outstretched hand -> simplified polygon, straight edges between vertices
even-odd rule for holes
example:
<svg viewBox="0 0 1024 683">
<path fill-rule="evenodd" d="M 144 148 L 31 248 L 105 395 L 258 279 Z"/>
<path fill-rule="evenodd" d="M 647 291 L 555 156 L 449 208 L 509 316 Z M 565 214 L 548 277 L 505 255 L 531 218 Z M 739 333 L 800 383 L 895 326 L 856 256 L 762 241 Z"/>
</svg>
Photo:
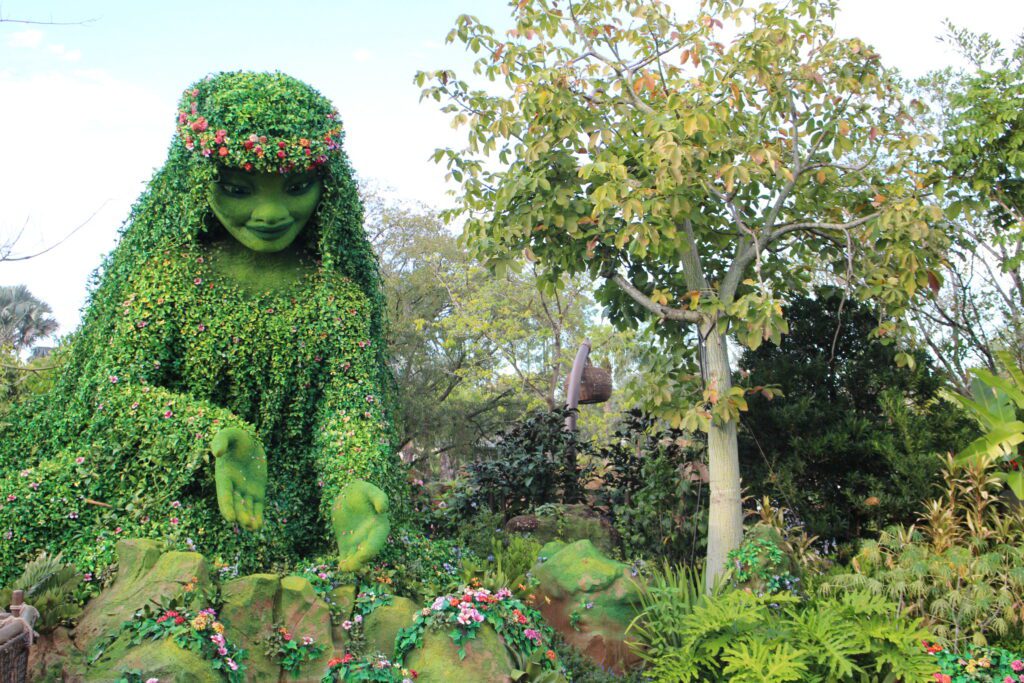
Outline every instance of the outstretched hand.
<svg viewBox="0 0 1024 683">
<path fill-rule="evenodd" d="M 385 544 L 390 531 L 390 521 L 388 515 L 389 503 L 387 495 L 379 488 L 365 481 L 356 480 L 349 483 L 337 496 L 332 506 L 332 525 L 337 540 L 339 555 L 339 569 L 343 571 L 356 571 L 378 554 Z"/>
<path fill-rule="evenodd" d="M 267 462 L 264 449 L 254 437 L 242 429 L 234 428 L 224 428 L 215 435 L 211 443 L 211 450 L 215 458 L 215 479 L 218 504 L 221 515 L 229 522 L 236 522 L 245 529 L 253 531 L 262 527 L 267 475 Z"/>
</svg>

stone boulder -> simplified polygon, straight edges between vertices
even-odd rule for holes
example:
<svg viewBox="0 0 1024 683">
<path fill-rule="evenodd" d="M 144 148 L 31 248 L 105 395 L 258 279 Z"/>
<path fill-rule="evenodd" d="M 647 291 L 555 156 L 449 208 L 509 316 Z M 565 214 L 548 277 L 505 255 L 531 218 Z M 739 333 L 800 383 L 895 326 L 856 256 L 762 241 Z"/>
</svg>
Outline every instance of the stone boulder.
<svg viewBox="0 0 1024 683">
<path fill-rule="evenodd" d="M 384 655 L 390 660 L 394 655 L 396 635 L 400 629 L 410 626 L 419 610 L 419 606 L 407 598 L 395 596 L 391 599 L 390 604 L 378 607 L 365 618 L 363 628 L 366 641 L 366 653 L 379 653 Z"/>
<path fill-rule="evenodd" d="M 245 661 L 247 681 L 259 683 L 273 683 L 279 680 L 281 671 L 277 663 L 266 654 L 266 640 L 272 633 L 276 621 L 273 617 L 281 582 L 276 574 L 256 574 L 230 580 L 222 585 L 221 594 L 223 604 L 219 617 L 233 643 L 245 649 L 249 656 Z"/>
<path fill-rule="evenodd" d="M 539 583 L 537 591 L 539 609 L 547 622 L 564 637 L 566 641 L 602 667 L 620 673 L 638 663 L 639 659 L 625 644 L 627 627 L 639 611 L 640 593 L 632 578 L 629 566 L 606 557 L 588 540 L 581 540 L 570 544 L 551 543 L 542 548 L 539 556 L 546 559 L 532 570 Z"/>
<path fill-rule="evenodd" d="M 309 637 L 326 648 L 321 656 L 312 661 L 304 663 L 300 670 L 289 674 L 288 680 L 300 683 L 318 683 L 328 670 L 328 661 L 333 655 L 333 642 L 331 628 L 330 610 L 326 602 L 317 595 L 309 581 L 302 576 L 290 575 L 281 579 L 279 593 L 274 613 L 275 619 L 274 623 L 283 626 L 297 639 Z"/>
<path fill-rule="evenodd" d="M 162 542 L 148 539 L 127 539 L 119 542 L 116 547 L 118 571 L 113 584 L 88 603 L 73 634 L 77 648 L 87 652 L 102 638 L 113 634 L 119 630 L 123 622 L 131 618 L 136 611 L 148 604 L 171 598 L 181 593 L 185 585 L 191 583 L 199 590 L 210 586 L 210 575 L 206 560 L 201 554 L 189 552 L 162 552 Z"/>
<path fill-rule="evenodd" d="M 529 534 L 542 544 L 557 540 L 571 542 L 586 539 L 603 552 L 609 553 L 614 550 L 617 540 L 615 530 L 608 521 L 592 508 L 583 504 L 567 504 L 558 506 L 551 506 L 553 510 L 542 515 L 531 514 L 521 515 L 512 518 L 505 524 L 505 532 L 511 533 Z"/>
<path fill-rule="evenodd" d="M 453 642 L 447 632 L 434 630 L 424 633 L 421 646 L 407 655 L 404 664 L 418 673 L 417 683 L 511 683 L 510 673 L 515 666 L 504 643 L 491 626 L 485 625 L 465 646 L 465 658 L 460 658 L 459 649 Z"/>
</svg>

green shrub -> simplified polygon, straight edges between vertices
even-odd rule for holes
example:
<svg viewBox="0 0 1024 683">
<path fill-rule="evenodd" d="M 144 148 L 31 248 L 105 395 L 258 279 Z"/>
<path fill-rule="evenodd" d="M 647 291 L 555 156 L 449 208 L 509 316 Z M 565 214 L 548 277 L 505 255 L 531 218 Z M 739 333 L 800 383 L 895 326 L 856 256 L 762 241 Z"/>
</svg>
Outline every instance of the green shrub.
<svg viewBox="0 0 1024 683">
<path fill-rule="evenodd" d="M 789 507 L 810 534 L 844 547 L 894 524 L 912 524 L 921 500 L 940 479 L 940 466 L 932 454 L 954 449 L 972 439 L 977 432 L 960 410 L 938 397 L 944 381 L 923 351 L 914 352 L 915 368 L 898 368 L 894 360 L 899 348 L 871 340 L 871 332 L 879 322 L 871 307 L 844 298 L 836 289 L 822 288 L 812 297 L 797 297 L 787 303 L 786 316 L 791 328 L 779 346 L 766 344 L 744 353 L 738 365 L 750 374 L 742 381 L 746 387 L 779 386 L 785 395 L 768 397 L 752 392 L 739 431 L 739 455 L 744 487 L 755 497 L 769 496 Z"/>
<path fill-rule="evenodd" d="M 447 517 L 461 519 L 471 518 L 484 510 L 500 514 L 505 520 L 539 505 L 556 502 L 574 502 L 580 500 L 580 473 L 577 464 L 588 444 L 579 440 L 578 433 L 565 430 L 565 421 L 569 411 L 561 409 L 550 411 L 534 411 L 496 437 L 493 447 L 467 466 L 465 478 L 451 491 L 446 501 Z"/>
<path fill-rule="evenodd" d="M 624 414 L 611 443 L 600 449 L 595 455 L 603 485 L 597 492 L 598 503 L 610 510 L 612 522 L 619 535 L 623 554 L 627 557 L 664 558 L 675 561 L 692 560 L 702 555 L 706 546 L 707 506 L 707 489 L 703 479 L 702 455 L 686 434 L 679 430 L 663 429 L 655 419 L 635 410 Z"/>
<path fill-rule="evenodd" d="M 868 592 L 847 592 L 834 597 L 816 597 L 805 600 L 788 594 L 758 595 L 750 591 L 718 588 L 709 595 L 702 590 L 702 580 L 697 572 L 669 568 L 656 571 L 643 589 L 643 609 L 629 629 L 639 640 L 631 644 L 650 668 L 645 674 L 655 681 L 678 683 L 701 681 L 759 682 L 852 680 L 860 679 L 921 681 L 935 671 L 934 660 L 919 647 L 922 639 L 929 637 L 916 620 L 894 619 L 895 605 Z"/>
</svg>

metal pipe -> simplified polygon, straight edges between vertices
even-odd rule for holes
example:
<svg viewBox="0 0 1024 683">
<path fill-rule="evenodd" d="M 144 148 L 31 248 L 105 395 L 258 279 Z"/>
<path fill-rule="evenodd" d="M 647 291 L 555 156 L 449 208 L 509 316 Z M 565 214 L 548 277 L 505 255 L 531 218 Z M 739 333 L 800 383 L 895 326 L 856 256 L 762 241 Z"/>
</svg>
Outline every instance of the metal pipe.
<svg viewBox="0 0 1024 683">
<path fill-rule="evenodd" d="M 576 431 L 577 415 L 582 376 L 591 348 L 590 340 L 584 340 L 580 346 L 572 366 L 567 387 L 566 405 L 570 412 L 566 420 L 566 429 L 570 431 Z"/>
</svg>

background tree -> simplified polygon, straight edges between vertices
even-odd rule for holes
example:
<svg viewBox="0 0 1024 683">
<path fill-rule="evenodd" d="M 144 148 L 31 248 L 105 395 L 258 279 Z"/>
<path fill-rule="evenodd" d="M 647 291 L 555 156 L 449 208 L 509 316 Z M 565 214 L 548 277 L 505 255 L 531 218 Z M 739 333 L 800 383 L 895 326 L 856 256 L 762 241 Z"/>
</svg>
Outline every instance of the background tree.
<svg viewBox="0 0 1024 683">
<path fill-rule="evenodd" d="M 58 323 L 52 316 L 52 309 L 48 304 L 33 296 L 26 286 L 21 285 L 0 286 L 0 344 L 9 346 L 18 352 L 27 351 L 38 341 L 50 336 L 58 329 Z"/>
<path fill-rule="evenodd" d="M 615 336 L 609 325 L 600 321 L 585 277 L 567 278 L 564 287 L 544 293 L 530 269 L 494 278 L 458 242 L 434 212 L 423 206 L 395 201 L 377 188 L 363 187 L 362 192 L 367 215 L 366 226 L 381 263 L 389 306 L 391 363 L 400 389 L 404 444 L 419 455 L 443 456 L 449 476 L 456 464 L 470 460 L 482 442 L 499 433 L 532 408 L 552 410 L 564 401 L 563 384 L 580 340 L 590 335 L 600 351 Z M 604 414 L 588 414 L 584 426 L 588 431 L 601 431 Z"/>
<path fill-rule="evenodd" d="M 976 434 L 960 409 L 938 398 L 945 377 L 935 371 L 926 352 L 916 350 L 914 368 L 895 366 L 896 348 L 868 338 L 878 319 L 869 305 L 843 301 L 842 292 L 827 288 L 818 290 L 813 297 L 794 297 L 784 308 L 791 329 L 779 346 L 767 345 L 744 353 L 738 364 L 752 384 L 778 385 L 785 395 L 769 399 L 752 396 L 740 432 L 740 459 L 745 490 L 756 498 L 768 495 L 792 511 L 810 534 L 842 546 L 894 524 L 913 524 L 919 512 L 920 500 L 937 483 L 941 462 L 939 454 L 956 451 Z"/>
<path fill-rule="evenodd" d="M 784 293 L 806 291 L 814 273 L 824 269 L 887 306 L 877 334 L 890 340 L 899 329 L 906 300 L 929 281 L 930 265 L 944 250 L 946 239 L 929 224 L 940 216 L 922 204 L 923 179 L 913 151 L 919 140 L 904 129 L 910 117 L 894 78 L 863 41 L 834 37 L 835 2 L 810 0 L 747 9 L 733 0 L 705 0 L 691 18 L 677 20 L 667 4 L 644 0 L 522 0 L 513 6 L 513 26 L 498 32 L 464 15 L 449 36 L 480 55 L 474 71 L 492 84 L 475 88 L 448 69 L 417 75 L 425 96 L 438 100 L 468 132 L 467 147 L 435 152 L 461 186 L 458 213 L 464 216 L 466 241 L 500 274 L 509 262 L 525 254 L 553 281 L 563 273 L 587 272 L 606 280 L 597 293 L 616 324 L 632 328 L 652 319 L 667 344 L 698 346 L 702 381 L 691 391 L 673 393 L 652 409 L 676 426 L 707 431 L 710 483 L 708 581 L 712 581 L 742 536 L 736 424 L 745 404 L 744 389 L 733 386 L 727 343 L 730 334 L 753 349 L 769 338 L 777 343 L 787 328 L 778 297 Z"/>
<path fill-rule="evenodd" d="M 1003 349 L 1013 354 L 1019 366 L 1024 360 L 1024 192 L 1024 37 L 1010 53 L 987 34 L 978 35 L 949 25 L 945 39 L 958 49 L 969 65 L 967 69 L 948 69 L 931 74 L 920 82 L 921 96 L 931 101 L 930 114 L 919 121 L 922 128 L 937 133 L 936 168 L 947 187 L 944 207 L 956 237 L 943 289 L 936 297 L 922 300 L 914 310 L 915 322 L 923 338 L 962 394 L 969 395 L 970 367 L 981 366 L 994 373 L 997 369 L 995 353 Z"/>
</svg>

